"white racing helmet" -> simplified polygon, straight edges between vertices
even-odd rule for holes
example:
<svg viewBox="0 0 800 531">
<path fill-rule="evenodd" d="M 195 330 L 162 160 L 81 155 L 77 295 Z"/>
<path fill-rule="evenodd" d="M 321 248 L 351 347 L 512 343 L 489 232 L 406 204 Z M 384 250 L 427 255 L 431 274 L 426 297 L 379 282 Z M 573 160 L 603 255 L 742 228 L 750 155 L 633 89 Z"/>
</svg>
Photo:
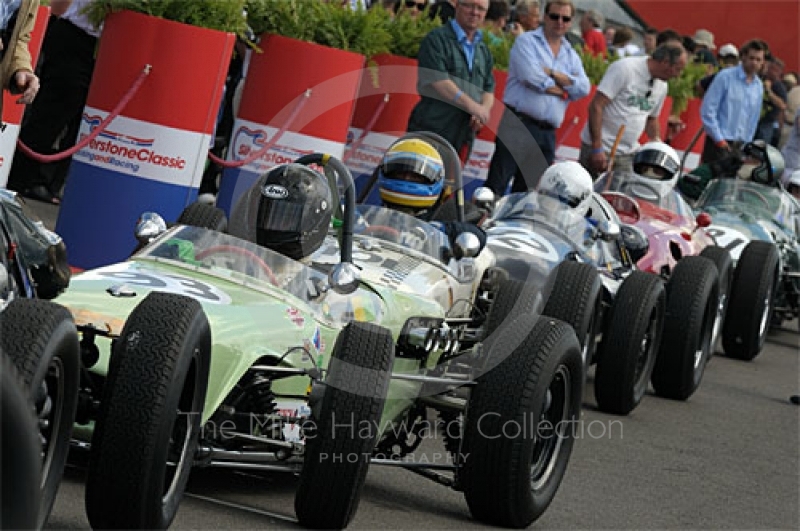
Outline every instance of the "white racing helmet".
<svg viewBox="0 0 800 531">
<path fill-rule="evenodd" d="M 633 174 L 624 176 L 626 181 L 632 183 L 641 183 L 658 192 L 659 199 L 669 194 L 675 188 L 680 172 L 680 158 L 675 150 L 670 146 L 662 142 L 650 142 L 640 147 L 633 157 Z"/>
<path fill-rule="evenodd" d="M 566 161 L 553 164 L 542 174 L 537 191 L 539 195 L 554 199 L 571 208 L 574 214 L 580 217 L 585 217 L 589 210 L 593 185 L 592 177 L 582 165 L 574 161 Z"/>
</svg>

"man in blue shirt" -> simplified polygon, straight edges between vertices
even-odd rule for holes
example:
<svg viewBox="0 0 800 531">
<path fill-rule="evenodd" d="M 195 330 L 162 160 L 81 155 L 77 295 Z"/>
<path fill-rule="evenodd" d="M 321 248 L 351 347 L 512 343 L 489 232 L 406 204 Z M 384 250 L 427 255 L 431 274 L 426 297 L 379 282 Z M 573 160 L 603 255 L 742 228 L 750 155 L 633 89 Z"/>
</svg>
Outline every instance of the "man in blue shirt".
<svg viewBox="0 0 800 531">
<path fill-rule="evenodd" d="M 546 3 L 543 27 L 520 35 L 511 49 L 508 81 L 504 96 L 506 108 L 497 131 L 496 149 L 492 159 L 486 184 L 497 196 L 504 195 L 511 176 L 515 176 L 512 191 L 524 191 L 535 186 L 536 180 L 555 159 L 555 143 L 556 129 L 562 124 L 568 103 L 587 96 L 591 88 L 580 58 L 565 37 L 570 28 L 574 11 L 572 0 L 553 0 Z"/>
<path fill-rule="evenodd" d="M 702 163 L 710 163 L 723 158 L 730 149 L 732 143 L 745 143 L 753 140 L 760 115 L 763 95 L 763 86 L 758 74 L 762 69 L 768 50 L 767 44 L 763 41 L 755 39 L 747 42 L 741 49 L 741 62 L 738 66 L 725 69 L 719 72 L 705 94 L 701 108 L 701 116 L 704 126 L 706 137 L 702 158 Z"/>
<path fill-rule="evenodd" d="M 467 160 L 476 132 L 488 122 L 494 101 L 493 57 L 482 40 L 482 33 L 479 29 L 483 24 L 490 0 L 458 0 L 453 19 L 430 32 L 421 43 L 418 55 L 418 77 L 417 88 L 422 100 L 411 111 L 407 131 L 424 131 L 436 133 L 446 139 L 458 152 L 462 162 Z"/>
</svg>

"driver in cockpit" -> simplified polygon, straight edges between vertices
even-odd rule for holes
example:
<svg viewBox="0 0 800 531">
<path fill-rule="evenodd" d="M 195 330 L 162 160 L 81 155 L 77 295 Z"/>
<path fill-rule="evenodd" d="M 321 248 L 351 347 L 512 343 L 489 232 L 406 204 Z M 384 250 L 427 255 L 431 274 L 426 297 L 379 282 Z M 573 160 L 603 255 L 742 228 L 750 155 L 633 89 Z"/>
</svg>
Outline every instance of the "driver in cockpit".
<svg viewBox="0 0 800 531">
<path fill-rule="evenodd" d="M 434 146 L 424 140 L 416 138 L 402 138 L 389 147 L 377 169 L 379 192 L 384 206 L 402 212 L 431 223 L 446 234 L 452 246 L 459 234 L 466 232 L 476 235 L 480 243 L 480 250 L 486 245 L 486 236 L 483 230 L 471 223 L 454 221 L 442 221 L 433 219 L 440 204 L 440 199 L 444 190 L 444 163 L 442 157 Z"/>
<path fill-rule="evenodd" d="M 260 186 L 260 193 L 256 218 L 256 243 L 295 260 L 303 261 L 316 251 L 323 243 L 331 223 L 334 207 L 331 190 L 324 175 L 302 164 L 291 163 L 276 167 L 267 174 Z"/>
<path fill-rule="evenodd" d="M 633 172 L 608 172 L 595 183 L 595 190 L 599 192 L 610 191 L 618 191 L 658 205 L 662 208 L 674 211 L 680 210 L 679 196 L 676 186 L 680 172 L 680 158 L 672 147 L 662 142 L 649 142 L 641 147 L 633 156 Z"/>
<path fill-rule="evenodd" d="M 766 144 L 763 140 L 757 140 L 746 144 L 740 149 L 734 149 L 719 161 L 709 164 L 702 164 L 680 178 L 677 186 L 683 195 L 693 200 L 697 200 L 710 181 L 717 178 L 736 178 L 770 186 L 778 186 L 785 167 L 783 155 L 777 148 Z"/>
</svg>

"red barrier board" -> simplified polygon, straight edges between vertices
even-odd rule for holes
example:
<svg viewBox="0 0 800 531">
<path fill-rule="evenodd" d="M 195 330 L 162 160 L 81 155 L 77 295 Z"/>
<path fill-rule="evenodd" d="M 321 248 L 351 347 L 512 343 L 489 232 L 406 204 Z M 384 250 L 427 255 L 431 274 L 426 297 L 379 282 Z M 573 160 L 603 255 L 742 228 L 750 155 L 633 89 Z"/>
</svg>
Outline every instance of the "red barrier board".
<svg viewBox="0 0 800 531">
<path fill-rule="evenodd" d="M 129 10 L 110 14 L 105 23 L 87 106 L 108 111 L 112 110 L 140 73 L 144 65 L 152 65 L 151 73 L 136 96 L 123 111 L 123 116 L 183 130 L 211 134 L 217 118 L 225 79 L 235 39 L 235 35 L 156 18 Z M 191 54 L 187 54 L 187 43 L 191 43 Z"/>
<path fill-rule="evenodd" d="M 260 45 L 262 52 L 253 54 L 243 90 L 238 119 L 259 124 L 281 127 L 295 106 L 295 101 L 311 88 L 310 98 L 289 130 L 311 137 L 345 142 L 354 107 L 354 97 L 360 83 L 365 60 L 363 55 L 276 35 L 263 35 Z"/>
</svg>

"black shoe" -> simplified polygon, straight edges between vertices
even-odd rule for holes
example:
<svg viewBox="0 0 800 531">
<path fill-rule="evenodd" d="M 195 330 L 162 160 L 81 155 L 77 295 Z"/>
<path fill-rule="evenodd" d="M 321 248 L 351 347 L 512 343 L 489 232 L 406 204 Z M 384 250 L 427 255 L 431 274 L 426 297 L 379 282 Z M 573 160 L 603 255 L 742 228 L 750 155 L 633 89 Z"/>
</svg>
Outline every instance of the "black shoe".
<svg viewBox="0 0 800 531">
<path fill-rule="evenodd" d="M 796 405 L 800 405 L 800 395 L 794 395 L 790 397 L 790 401 L 794 404 Z"/>
<path fill-rule="evenodd" d="M 51 192 L 43 185 L 38 185 L 25 189 L 20 193 L 21 196 L 32 199 L 56 205 L 60 205 L 60 198 Z"/>
</svg>

